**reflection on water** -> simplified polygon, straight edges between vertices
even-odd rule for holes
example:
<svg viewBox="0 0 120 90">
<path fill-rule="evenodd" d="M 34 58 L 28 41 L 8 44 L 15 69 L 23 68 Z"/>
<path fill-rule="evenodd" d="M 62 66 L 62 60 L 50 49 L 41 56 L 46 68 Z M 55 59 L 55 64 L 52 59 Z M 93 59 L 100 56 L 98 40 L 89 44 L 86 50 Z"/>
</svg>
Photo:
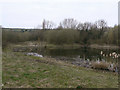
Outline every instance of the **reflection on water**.
<svg viewBox="0 0 120 90">
<path fill-rule="evenodd" d="M 84 60 L 90 60 L 90 61 L 94 60 L 105 61 L 113 63 L 117 63 L 117 57 L 119 54 L 118 55 L 118 50 L 114 50 L 104 49 L 105 50 L 100 49 L 96 49 L 84 47 L 85 48 L 73 49 L 43 49 L 42 52 L 38 52 L 38 53 L 43 55 L 44 56 L 49 56 L 54 58 L 58 57 L 56 58 L 60 57 L 59 58 L 63 57 L 70 58 L 78 58 L 78 57 Z M 114 57 L 113 54 L 115 54 Z M 114 58 L 115 55 L 117 56 L 115 57 Z"/>
</svg>

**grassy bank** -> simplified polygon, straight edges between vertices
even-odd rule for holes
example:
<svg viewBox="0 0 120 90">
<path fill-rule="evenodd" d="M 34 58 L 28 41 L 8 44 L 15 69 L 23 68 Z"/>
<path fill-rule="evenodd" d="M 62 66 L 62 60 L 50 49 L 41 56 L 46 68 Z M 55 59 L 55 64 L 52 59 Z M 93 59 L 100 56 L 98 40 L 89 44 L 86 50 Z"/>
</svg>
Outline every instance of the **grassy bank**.
<svg viewBox="0 0 120 90">
<path fill-rule="evenodd" d="M 95 44 L 88 45 L 74 44 L 76 43 L 72 44 L 67 44 L 59 45 L 51 44 L 44 42 L 35 41 L 31 42 L 32 41 L 28 41 L 26 42 L 22 43 L 24 42 L 20 43 L 19 43 L 15 46 L 20 46 L 21 47 L 22 46 L 24 47 L 27 46 L 25 47 L 32 46 L 36 47 L 34 46 L 38 47 L 36 46 L 41 47 L 45 47 L 51 49 L 61 48 L 64 49 L 62 48 L 67 49 L 73 48 L 74 49 L 84 47 L 86 46 L 87 47 L 99 49 L 120 49 L 120 47 L 119 46 L 111 45 L 104 45 L 106 44 L 101 45 Z"/>
<path fill-rule="evenodd" d="M 117 88 L 118 86 L 118 75 L 112 72 L 99 71 L 90 69 L 88 69 L 70 64 L 70 63 L 62 61 L 56 61 L 55 59 L 46 57 L 40 58 L 31 56 L 27 56 L 23 53 L 19 52 L 12 52 L 11 49 L 7 49 L 3 51 L 3 61 L 2 59 L 3 67 L 3 82 L 4 86 L 2 87 L 7 88 L 7 87 L 12 88 L 14 87 L 19 88 L 30 88 L 34 87 L 41 88 L 75 88 L 79 86 L 79 87 L 86 88 Z"/>
<path fill-rule="evenodd" d="M 93 44 L 88 47 L 99 49 L 120 49 L 120 47 L 119 46 L 111 45 L 103 45 Z"/>
</svg>

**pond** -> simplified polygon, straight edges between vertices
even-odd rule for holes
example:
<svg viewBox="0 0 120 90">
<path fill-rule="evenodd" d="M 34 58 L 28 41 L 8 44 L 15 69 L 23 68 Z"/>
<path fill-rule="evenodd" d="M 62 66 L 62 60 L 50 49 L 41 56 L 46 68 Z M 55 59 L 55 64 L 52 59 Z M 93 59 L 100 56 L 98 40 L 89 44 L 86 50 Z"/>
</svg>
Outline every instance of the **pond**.
<svg viewBox="0 0 120 90">
<path fill-rule="evenodd" d="M 93 61 L 91 60 L 96 61 L 96 60 L 103 61 L 101 60 L 113 63 L 117 63 L 117 57 L 119 54 L 118 55 L 119 50 L 117 49 L 112 50 L 110 49 L 96 49 L 92 48 L 82 47 L 83 48 L 73 49 L 42 49 L 42 50 L 40 53 L 39 51 L 36 53 L 43 54 L 41 55 L 55 58 L 63 58 L 61 57 L 69 58 L 71 60 L 70 58 L 81 58 L 83 60 L 88 60 Z M 115 56 L 116 53 L 116 58 Z"/>
<path fill-rule="evenodd" d="M 27 52 L 27 55 L 31 55 L 36 56 L 43 58 L 41 57 L 46 57 L 55 58 L 57 60 L 62 60 L 68 62 L 70 62 L 72 64 L 84 67 L 91 68 L 100 69 L 113 71 L 117 72 L 118 70 L 118 57 L 120 57 L 120 54 L 117 52 L 120 52 L 120 50 L 116 49 L 98 49 L 86 47 L 83 47 L 75 49 L 63 49 L 61 48 L 57 49 L 53 48 L 55 49 L 46 48 L 30 47 L 21 47 L 23 48 L 19 47 L 21 48 L 14 48 L 13 52 L 14 51 L 19 52 L 19 51 L 22 52 Z"/>
</svg>

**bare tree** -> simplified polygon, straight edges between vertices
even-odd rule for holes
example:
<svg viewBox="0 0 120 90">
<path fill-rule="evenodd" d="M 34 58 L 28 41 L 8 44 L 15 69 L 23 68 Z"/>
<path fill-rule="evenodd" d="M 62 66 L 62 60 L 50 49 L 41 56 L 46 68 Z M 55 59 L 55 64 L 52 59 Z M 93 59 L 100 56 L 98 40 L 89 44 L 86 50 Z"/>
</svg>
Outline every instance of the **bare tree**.
<svg viewBox="0 0 120 90">
<path fill-rule="evenodd" d="M 46 21 L 46 28 L 49 29 L 53 29 L 55 25 L 52 21 Z"/>
<path fill-rule="evenodd" d="M 99 20 L 94 23 L 98 26 L 96 27 L 99 28 L 102 30 L 106 27 L 107 27 L 107 22 L 104 20 Z"/>
<path fill-rule="evenodd" d="M 62 23 L 61 24 L 62 27 L 66 29 L 76 29 L 78 23 L 77 22 L 77 21 L 72 18 L 67 18 L 69 19 L 64 19 Z"/>
<path fill-rule="evenodd" d="M 89 22 L 85 22 L 83 25 L 83 30 L 87 30 L 86 31 L 91 29 L 92 24 Z"/>
<path fill-rule="evenodd" d="M 83 30 L 84 28 L 84 27 L 83 23 L 79 23 L 77 26 L 77 30 Z"/>
<path fill-rule="evenodd" d="M 44 30 L 47 29 L 53 29 L 55 25 L 52 21 L 44 20 L 43 21 L 43 25 L 42 26 Z"/>
<path fill-rule="evenodd" d="M 91 30 L 95 29 L 96 30 L 97 29 L 97 25 L 93 23 L 92 25 L 91 23 Z"/>
<path fill-rule="evenodd" d="M 61 23 L 60 23 L 58 27 L 56 28 L 59 29 L 63 29 L 63 27 Z"/>
<path fill-rule="evenodd" d="M 44 18 L 42 25 L 43 30 L 45 30 L 45 24 L 46 22 Z"/>
<path fill-rule="evenodd" d="M 84 22 L 86 23 L 80 23 L 77 25 L 77 29 L 80 30 L 90 30 L 92 27 L 92 23 L 88 22 Z"/>
</svg>

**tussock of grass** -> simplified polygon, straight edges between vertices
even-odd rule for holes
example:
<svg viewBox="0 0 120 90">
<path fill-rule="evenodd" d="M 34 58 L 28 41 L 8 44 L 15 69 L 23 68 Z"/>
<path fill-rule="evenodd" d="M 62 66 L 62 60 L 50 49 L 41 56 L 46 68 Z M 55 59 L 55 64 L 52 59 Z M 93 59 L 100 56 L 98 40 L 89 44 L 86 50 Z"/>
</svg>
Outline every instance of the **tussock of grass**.
<svg viewBox="0 0 120 90">
<path fill-rule="evenodd" d="M 106 62 L 98 62 L 100 63 L 96 62 L 92 62 L 92 68 L 99 69 L 108 70 L 108 68 L 110 64 Z"/>
<path fill-rule="evenodd" d="M 92 68 L 97 69 L 104 70 L 115 71 L 117 70 L 115 70 L 118 65 L 112 64 L 114 66 L 111 66 L 111 63 L 100 61 L 99 63 L 97 62 L 92 62 L 91 64 Z"/>
</svg>

